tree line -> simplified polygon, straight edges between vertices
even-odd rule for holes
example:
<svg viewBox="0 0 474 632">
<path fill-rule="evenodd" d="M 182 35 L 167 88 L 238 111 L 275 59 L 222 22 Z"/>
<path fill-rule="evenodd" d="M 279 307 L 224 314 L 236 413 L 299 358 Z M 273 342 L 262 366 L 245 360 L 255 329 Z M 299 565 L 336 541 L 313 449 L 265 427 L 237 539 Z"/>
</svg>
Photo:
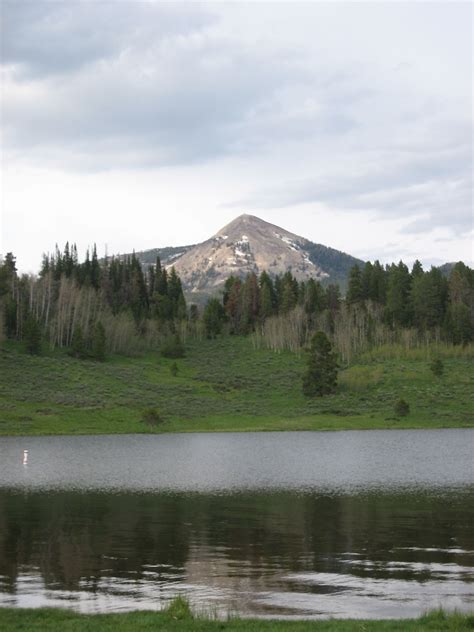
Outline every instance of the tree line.
<svg viewBox="0 0 474 632">
<path fill-rule="evenodd" d="M 94 357 L 102 360 L 106 352 L 132 353 L 162 346 L 170 356 L 178 357 L 184 353 L 180 336 L 252 335 L 255 346 L 297 350 L 308 346 L 315 332 L 322 331 L 327 335 L 344 361 L 350 361 L 354 354 L 369 347 L 398 342 L 408 347 L 433 341 L 467 344 L 474 339 L 474 271 L 461 262 L 454 265 L 447 277 L 436 267 L 425 272 L 417 260 L 411 270 L 402 262 L 384 266 L 377 262 L 352 266 L 345 298 L 336 283 L 325 287 L 316 279 L 298 281 L 291 272 L 273 277 L 266 272 L 249 274 L 243 278 L 232 276 L 227 279 L 221 296 L 209 299 L 201 315 L 196 305 L 187 306 L 180 278 L 173 267 L 165 268 L 158 257 L 154 265 L 144 269 L 135 255 L 99 258 L 95 245 L 79 262 L 77 246 L 67 243 L 63 249 L 44 256 L 38 275 L 20 275 L 17 270 L 15 257 L 9 252 L 0 264 L 1 335 L 14 339 L 27 341 L 27 347 L 33 354 L 43 339 L 52 347 L 67 347 L 75 357 Z"/>
<path fill-rule="evenodd" d="M 106 350 L 121 353 L 133 352 L 155 346 L 163 336 L 174 332 L 175 323 L 187 318 L 187 308 L 181 282 L 174 268 L 167 270 L 159 260 L 145 272 L 135 255 L 98 259 L 96 247 L 87 252 L 83 262 L 79 261 L 75 244 L 70 246 L 68 242 L 62 251 L 57 247 L 52 255 L 44 255 L 39 275 L 18 274 L 15 256 L 8 252 L 0 266 L 1 332 L 9 338 L 26 341 L 28 350 L 33 353 L 37 351 L 41 340 L 47 341 L 51 347 L 69 347 L 76 356 L 103 359 Z"/>
<path fill-rule="evenodd" d="M 285 348 L 296 350 L 308 345 L 315 331 L 322 330 L 332 339 L 343 358 L 349 360 L 358 351 L 381 344 L 401 342 L 407 347 L 432 341 L 442 341 L 455 344 L 467 344 L 474 339 L 474 271 L 461 262 L 454 265 L 448 277 L 434 267 L 425 272 L 417 260 L 411 270 L 402 262 L 383 266 L 377 261 L 361 267 L 354 265 L 350 272 L 347 294 L 343 298 L 337 285 L 324 286 L 317 280 L 298 281 L 290 272 L 272 279 L 265 271 L 259 276 L 251 273 L 242 279 L 231 275 L 226 281 L 222 300 L 211 299 L 205 308 L 203 320 L 208 336 L 213 337 L 225 329 L 232 334 L 253 334 L 256 345 L 265 345 L 277 350 Z"/>
</svg>

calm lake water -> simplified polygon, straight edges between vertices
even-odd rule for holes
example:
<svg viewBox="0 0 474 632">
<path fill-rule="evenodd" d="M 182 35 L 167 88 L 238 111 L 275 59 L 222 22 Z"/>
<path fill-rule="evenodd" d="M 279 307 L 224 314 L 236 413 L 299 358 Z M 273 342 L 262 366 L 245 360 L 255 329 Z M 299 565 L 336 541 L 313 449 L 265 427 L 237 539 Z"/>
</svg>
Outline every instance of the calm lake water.
<svg viewBox="0 0 474 632">
<path fill-rule="evenodd" d="M 85 612 L 96 612 L 161 608 L 171 597 L 184 593 L 198 610 L 256 616 L 287 617 L 410 617 L 439 606 L 469 611 L 474 589 L 474 429 L 420 431 L 357 431 L 330 433 L 250 433 L 75 437 L 0 437 L 0 605 L 70 607 Z M 28 464 L 23 464 L 23 449 L 29 449 Z"/>
</svg>

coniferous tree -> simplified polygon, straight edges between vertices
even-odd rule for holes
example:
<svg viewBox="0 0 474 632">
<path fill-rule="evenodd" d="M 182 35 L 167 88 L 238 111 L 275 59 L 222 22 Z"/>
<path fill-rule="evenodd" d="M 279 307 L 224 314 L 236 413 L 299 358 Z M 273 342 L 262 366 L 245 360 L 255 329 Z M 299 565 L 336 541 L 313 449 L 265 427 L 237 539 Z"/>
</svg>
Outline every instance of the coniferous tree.
<svg viewBox="0 0 474 632">
<path fill-rule="evenodd" d="M 350 271 L 347 294 L 346 298 L 348 303 L 355 303 L 361 301 L 363 297 L 362 284 L 362 276 L 361 271 L 358 265 L 354 265 Z"/>
<path fill-rule="evenodd" d="M 83 336 L 81 325 L 77 325 L 74 329 L 71 342 L 71 355 L 77 358 L 81 359 L 85 358 L 87 354 L 86 347 L 86 343 Z"/>
<path fill-rule="evenodd" d="M 386 300 L 386 272 L 378 260 L 376 260 L 373 265 L 369 292 L 369 297 L 371 300 L 380 304 L 385 304 Z"/>
<path fill-rule="evenodd" d="M 410 296 L 414 324 L 419 328 L 425 330 L 437 326 L 441 326 L 445 317 L 447 294 L 447 282 L 437 267 L 431 269 L 428 273 L 417 272 L 412 282 Z"/>
<path fill-rule="evenodd" d="M 387 299 L 386 304 L 386 312 L 388 320 L 392 325 L 407 326 L 411 323 L 411 319 L 410 300 L 411 278 L 408 268 L 401 260 L 398 265 L 393 263 L 389 268 L 388 273 Z"/>
<path fill-rule="evenodd" d="M 94 359 L 100 361 L 105 361 L 106 353 L 106 338 L 105 331 L 104 327 L 100 321 L 96 323 L 93 333 L 91 345 L 91 354 Z"/>
<path fill-rule="evenodd" d="M 303 394 L 309 397 L 316 396 L 321 396 L 333 393 L 336 389 L 337 385 L 337 379 L 338 365 L 336 356 L 332 349 L 331 343 L 324 332 L 319 331 L 315 333 L 311 341 L 307 362 L 307 369 L 303 376 Z"/>
<path fill-rule="evenodd" d="M 273 282 L 267 272 L 263 271 L 259 278 L 260 292 L 260 316 L 262 320 L 264 320 L 273 314 L 276 300 Z"/>
<path fill-rule="evenodd" d="M 225 316 L 225 312 L 223 307 L 219 300 L 215 298 L 211 298 L 206 305 L 203 315 L 203 321 L 205 328 L 206 334 L 208 338 L 215 338 L 222 330 Z"/>
<path fill-rule="evenodd" d="M 41 340 L 42 336 L 41 332 L 41 328 L 38 322 L 34 317 L 30 315 L 27 320 L 25 324 L 24 331 L 24 336 L 26 345 L 26 349 L 30 355 L 39 355 L 41 352 Z"/>
<path fill-rule="evenodd" d="M 362 270 L 361 277 L 361 296 L 363 300 L 367 300 L 371 299 L 371 291 L 372 281 L 374 270 L 374 265 L 370 262 L 366 262 Z"/>
</svg>

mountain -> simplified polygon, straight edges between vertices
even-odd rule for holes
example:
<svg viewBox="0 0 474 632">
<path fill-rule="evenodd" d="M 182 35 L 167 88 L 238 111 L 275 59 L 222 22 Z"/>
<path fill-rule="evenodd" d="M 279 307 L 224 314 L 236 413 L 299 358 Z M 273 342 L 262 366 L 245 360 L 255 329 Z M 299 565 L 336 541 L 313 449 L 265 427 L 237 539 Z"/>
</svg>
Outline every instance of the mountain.
<svg viewBox="0 0 474 632">
<path fill-rule="evenodd" d="M 273 276 L 289 271 L 300 280 L 315 278 L 325 284 L 338 283 L 345 288 L 350 268 L 356 264 L 363 265 L 361 260 L 339 251 L 310 241 L 251 215 L 244 214 L 235 219 L 206 241 L 198 245 L 147 250 L 135 254 L 144 266 L 151 265 L 159 255 L 164 265 L 169 267 L 174 266 L 182 281 L 186 294 L 190 300 L 199 301 L 221 289 L 225 281 L 230 275 L 243 276 L 250 272 L 260 273 L 265 270 Z"/>
</svg>

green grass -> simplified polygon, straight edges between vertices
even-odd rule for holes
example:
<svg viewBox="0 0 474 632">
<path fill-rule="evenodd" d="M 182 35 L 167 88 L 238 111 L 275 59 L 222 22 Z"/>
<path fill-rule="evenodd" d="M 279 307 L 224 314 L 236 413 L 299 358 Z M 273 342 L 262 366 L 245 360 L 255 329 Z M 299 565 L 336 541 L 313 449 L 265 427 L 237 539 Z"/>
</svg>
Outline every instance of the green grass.
<svg viewBox="0 0 474 632">
<path fill-rule="evenodd" d="M 445 374 L 437 379 L 429 369 L 430 362 L 426 352 L 400 354 L 400 349 L 387 349 L 367 355 L 340 374 L 340 385 L 336 394 L 322 398 L 307 399 L 301 393 L 301 377 L 305 362 L 304 355 L 253 349 L 251 338 L 227 337 L 217 340 L 194 341 L 188 342 L 186 358 L 177 360 L 178 374 L 173 377 L 170 366 L 176 361 L 162 358 L 156 353 L 134 358 L 113 357 L 102 363 L 74 359 L 59 350 L 35 358 L 25 354 L 20 345 L 10 343 L 0 351 L 0 435 L 17 435 L 118 433 L 269 430 L 337 430 L 346 429 L 470 427 L 474 426 L 472 351 L 443 350 Z M 142 411 L 155 407 L 166 422 L 155 428 L 149 428 L 141 422 Z M 394 404 L 401 397 L 410 404 L 411 413 L 403 419 L 396 419 L 393 410 Z"/>
<path fill-rule="evenodd" d="M 287 632 L 460 632 L 474 629 L 474 615 L 447 614 L 442 611 L 437 611 L 416 619 L 388 620 L 341 620 L 319 621 L 294 621 L 231 619 L 224 621 L 207 618 L 193 617 L 190 611 L 181 605 L 175 608 L 173 604 L 166 612 L 136 612 L 116 614 L 83 615 L 65 610 L 53 609 L 28 609 L 0 608 L 0 629 L 4 631 L 53 632 L 107 632 L 136 632 L 158 630 L 173 632 L 208 632 L 227 631 L 268 632 L 272 631 Z"/>
</svg>

